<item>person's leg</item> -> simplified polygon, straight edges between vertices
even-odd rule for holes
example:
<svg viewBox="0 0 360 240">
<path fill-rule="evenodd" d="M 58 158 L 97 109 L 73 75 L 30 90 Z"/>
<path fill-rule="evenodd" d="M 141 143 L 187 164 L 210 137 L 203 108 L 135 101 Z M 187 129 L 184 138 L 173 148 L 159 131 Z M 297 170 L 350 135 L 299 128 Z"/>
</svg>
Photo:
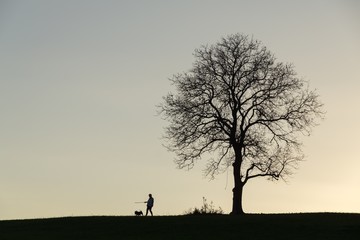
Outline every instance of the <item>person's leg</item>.
<svg viewBox="0 0 360 240">
<path fill-rule="evenodd" d="M 151 214 L 151 216 L 153 216 L 152 207 L 150 207 L 149 210 Z"/>
<path fill-rule="evenodd" d="M 147 207 L 146 212 L 146 217 L 148 215 L 149 207 Z"/>
</svg>

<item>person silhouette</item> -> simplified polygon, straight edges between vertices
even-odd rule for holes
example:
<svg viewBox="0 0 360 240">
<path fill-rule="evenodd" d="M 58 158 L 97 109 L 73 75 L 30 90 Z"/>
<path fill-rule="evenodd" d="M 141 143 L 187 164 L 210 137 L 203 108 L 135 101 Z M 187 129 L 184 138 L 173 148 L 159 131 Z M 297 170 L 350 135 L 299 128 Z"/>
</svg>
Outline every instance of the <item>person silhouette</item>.
<svg viewBox="0 0 360 240">
<path fill-rule="evenodd" d="M 147 217 L 149 211 L 151 214 L 152 217 L 153 215 L 152 208 L 154 204 L 154 197 L 153 199 L 152 194 L 149 194 L 149 198 L 146 203 L 147 203 L 146 215 Z"/>
</svg>

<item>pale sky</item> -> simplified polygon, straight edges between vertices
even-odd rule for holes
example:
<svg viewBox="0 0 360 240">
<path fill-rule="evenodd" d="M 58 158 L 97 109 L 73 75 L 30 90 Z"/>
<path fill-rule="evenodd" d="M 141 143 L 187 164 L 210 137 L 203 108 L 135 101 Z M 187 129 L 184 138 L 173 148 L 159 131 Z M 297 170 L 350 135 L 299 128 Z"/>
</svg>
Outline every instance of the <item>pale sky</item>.
<svg viewBox="0 0 360 240">
<path fill-rule="evenodd" d="M 299 76 L 309 81 L 311 88 L 316 88 L 325 107 L 326 117 L 303 142 L 306 159 L 288 182 L 269 182 L 264 179 L 253 180 L 246 185 L 243 199 L 245 213 L 317 212 L 360 212 L 360 125 L 360 1 L 343 0 L 259 1 L 204 0 L 158 1 L 64 0 L 0 0 L 0 220 L 13 219 L 89 215 L 132 215 L 135 210 L 145 210 L 145 204 L 133 203 L 147 200 L 147 194 L 152 193 L 155 199 L 154 215 L 176 215 L 196 206 L 201 207 L 203 196 L 227 212 L 231 212 L 233 179 L 231 170 L 212 181 L 203 177 L 202 169 L 207 159 L 203 159 L 190 171 L 176 169 L 173 159 L 175 155 L 164 148 L 161 138 L 166 122 L 157 115 L 156 105 L 162 101 L 162 96 L 173 90 L 168 79 L 174 74 L 189 70 L 194 62 L 193 51 L 204 44 L 213 44 L 228 34 L 243 33 L 258 39 L 273 52 L 279 61 L 293 63 Z"/>
</svg>

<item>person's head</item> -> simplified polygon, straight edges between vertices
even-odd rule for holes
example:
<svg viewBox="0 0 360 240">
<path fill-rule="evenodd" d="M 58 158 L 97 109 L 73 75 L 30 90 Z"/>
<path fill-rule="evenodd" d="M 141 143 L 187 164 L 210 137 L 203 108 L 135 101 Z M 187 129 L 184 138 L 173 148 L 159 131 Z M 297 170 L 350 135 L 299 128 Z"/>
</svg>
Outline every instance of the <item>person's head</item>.
<svg viewBox="0 0 360 240">
<path fill-rule="evenodd" d="M 152 194 L 149 194 L 150 199 L 152 196 Z"/>
</svg>

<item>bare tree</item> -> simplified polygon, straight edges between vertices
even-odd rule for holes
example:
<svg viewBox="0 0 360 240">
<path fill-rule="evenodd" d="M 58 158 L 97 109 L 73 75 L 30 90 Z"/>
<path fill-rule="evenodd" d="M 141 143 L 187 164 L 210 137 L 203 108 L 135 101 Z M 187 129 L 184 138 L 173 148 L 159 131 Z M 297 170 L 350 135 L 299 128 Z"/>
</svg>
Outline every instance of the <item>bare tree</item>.
<svg viewBox="0 0 360 240">
<path fill-rule="evenodd" d="M 272 180 L 277 180 L 288 176 L 303 158 L 299 136 L 309 134 L 317 119 L 322 118 L 322 105 L 316 92 L 309 89 L 306 81 L 298 77 L 292 65 L 278 62 L 272 53 L 258 41 L 241 34 L 235 34 L 223 38 L 216 44 L 196 49 L 194 55 L 196 59 L 192 69 L 188 72 L 176 75 L 171 80 L 176 88 L 176 94 L 169 93 L 164 99 L 160 106 L 160 112 L 169 122 L 165 135 L 167 142 L 167 147 L 178 155 L 175 161 L 180 168 L 187 167 L 191 168 L 195 162 L 203 157 L 209 157 L 205 171 L 206 175 L 213 177 L 232 165 L 234 181 L 232 214 L 244 214 L 242 203 L 243 186 L 250 180 L 259 177 L 266 177 Z"/>
</svg>

